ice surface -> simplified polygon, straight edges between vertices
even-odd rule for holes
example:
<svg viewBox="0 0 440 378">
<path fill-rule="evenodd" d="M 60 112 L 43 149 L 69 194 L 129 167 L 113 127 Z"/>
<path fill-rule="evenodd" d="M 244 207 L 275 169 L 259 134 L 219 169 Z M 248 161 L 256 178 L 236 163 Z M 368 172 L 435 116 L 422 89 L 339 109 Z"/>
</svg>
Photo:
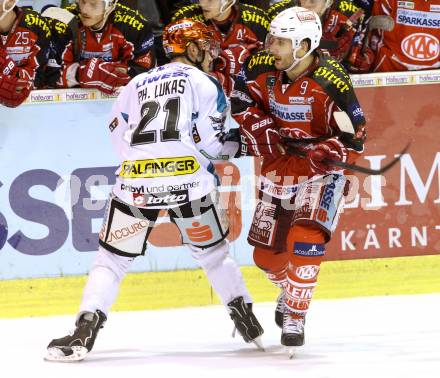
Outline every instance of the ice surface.
<svg viewBox="0 0 440 378">
<path fill-rule="evenodd" d="M 81 377 L 119 378 L 140 377 L 211 377 L 324 378 L 355 378 L 359 377 L 378 378 L 440 378 L 440 294 L 407 296 L 372 297 L 338 300 L 317 300 L 313 302 L 306 321 L 306 345 L 299 350 L 293 360 L 289 360 L 285 351 L 279 343 L 280 333 L 273 320 L 275 303 L 256 304 L 255 311 L 265 330 L 263 337 L 266 352 L 259 351 L 251 344 L 245 344 L 240 337 L 231 338 L 232 322 L 222 306 L 214 306 L 171 310 L 111 313 L 105 327 L 100 333 L 94 348 L 84 361 L 73 363 L 57 363 L 44 361 L 45 348 L 51 339 L 63 336 L 73 327 L 75 315 L 58 317 L 15 319 L 0 319 L 0 357 L 3 377 Z"/>
</svg>

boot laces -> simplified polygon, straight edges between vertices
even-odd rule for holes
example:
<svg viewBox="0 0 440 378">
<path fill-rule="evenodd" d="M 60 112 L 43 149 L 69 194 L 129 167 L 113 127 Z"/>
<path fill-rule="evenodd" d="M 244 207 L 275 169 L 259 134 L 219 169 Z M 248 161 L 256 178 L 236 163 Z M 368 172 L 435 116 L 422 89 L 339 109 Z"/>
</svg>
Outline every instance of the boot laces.
<svg viewBox="0 0 440 378">
<path fill-rule="evenodd" d="M 288 334 L 300 334 L 304 333 L 304 327 L 305 323 L 304 318 L 295 318 L 288 313 L 284 313 L 283 329 L 283 333 Z"/>
</svg>

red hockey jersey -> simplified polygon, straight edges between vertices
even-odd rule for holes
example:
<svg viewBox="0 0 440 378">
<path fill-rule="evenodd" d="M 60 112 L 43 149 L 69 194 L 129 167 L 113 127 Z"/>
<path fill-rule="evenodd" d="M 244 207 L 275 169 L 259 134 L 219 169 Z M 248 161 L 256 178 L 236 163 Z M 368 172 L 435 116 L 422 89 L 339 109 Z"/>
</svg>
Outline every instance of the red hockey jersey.
<svg viewBox="0 0 440 378">
<path fill-rule="evenodd" d="M 15 63 L 14 75 L 27 81 L 33 82 L 34 87 L 38 87 L 42 79 L 42 71 L 47 62 L 49 47 L 49 42 L 51 38 L 51 31 L 45 19 L 36 12 L 27 8 L 23 8 L 16 7 L 12 11 L 16 13 L 17 17 L 10 31 L 5 34 L 0 34 L 0 46 Z"/>
</svg>

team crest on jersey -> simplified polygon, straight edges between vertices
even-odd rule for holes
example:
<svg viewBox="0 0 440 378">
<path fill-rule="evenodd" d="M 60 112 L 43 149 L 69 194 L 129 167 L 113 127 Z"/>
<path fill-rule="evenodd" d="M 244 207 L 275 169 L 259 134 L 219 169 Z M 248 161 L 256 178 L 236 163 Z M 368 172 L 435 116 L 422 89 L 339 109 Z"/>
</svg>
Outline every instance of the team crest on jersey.
<svg viewBox="0 0 440 378">
<path fill-rule="evenodd" d="M 398 1 L 398 8 L 414 9 L 414 2 L 406 1 Z"/>
<path fill-rule="evenodd" d="M 415 33 L 408 36 L 402 41 L 401 46 L 402 51 L 408 58 L 413 59 L 419 61 L 430 61 L 435 59 L 439 56 L 440 52 L 439 41 L 435 36 L 429 34 L 423 33 Z"/>
</svg>

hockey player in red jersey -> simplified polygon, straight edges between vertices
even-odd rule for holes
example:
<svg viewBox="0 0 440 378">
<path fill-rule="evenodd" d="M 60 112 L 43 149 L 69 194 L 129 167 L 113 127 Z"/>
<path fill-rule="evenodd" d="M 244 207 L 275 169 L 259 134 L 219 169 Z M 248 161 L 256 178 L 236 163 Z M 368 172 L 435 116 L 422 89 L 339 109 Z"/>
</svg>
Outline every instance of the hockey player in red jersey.
<svg viewBox="0 0 440 378">
<path fill-rule="evenodd" d="M 80 0 L 75 4 L 66 8 L 74 17 L 69 24 L 69 28 L 56 28 L 56 59 L 61 69 L 56 85 L 62 87 L 69 87 L 80 86 L 84 88 L 95 88 L 111 95 L 118 87 L 125 85 L 135 76 L 155 66 L 155 57 L 153 51 L 154 37 L 150 23 L 137 12 L 117 2 L 117 0 Z"/>
<path fill-rule="evenodd" d="M 38 87 L 41 82 L 41 72 L 47 61 L 48 49 L 48 45 L 51 34 L 50 30 L 45 20 L 37 12 L 24 8 L 16 7 L 17 1 L 13 0 L 0 0 L 0 104 L 10 107 L 15 107 L 20 105 L 28 96 L 30 92 L 34 87 Z"/>
<path fill-rule="evenodd" d="M 232 89 L 233 83 L 243 63 L 250 53 L 262 48 L 268 30 L 269 22 L 264 11 L 256 7 L 246 4 L 241 4 L 234 0 L 202 0 L 195 4 L 183 6 L 173 15 L 173 20 L 185 17 L 195 19 L 204 22 L 214 34 L 214 38 L 220 43 L 220 47 L 223 51 L 217 60 L 214 69 L 213 75 L 216 76 L 221 83 L 227 95 L 229 95 Z"/>
<path fill-rule="evenodd" d="M 281 344 L 290 347 L 301 346 L 304 342 L 304 329 L 305 319 L 316 284 L 321 262 L 325 254 L 325 245 L 331 238 L 348 185 L 344 172 L 329 162 L 325 162 L 326 158 L 343 162 L 352 161 L 362 152 L 365 136 L 365 121 L 362 110 L 354 93 L 350 78 L 344 69 L 335 59 L 324 56 L 316 49 L 321 40 L 321 24 L 318 14 L 301 7 L 292 7 L 278 14 L 271 23 L 266 52 L 261 52 L 248 58 L 236 82 L 231 100 L 233 116 L 237 121 L 245 138 L 249 154 L 263 158 L 256 209 L 248 237 L 249 243 L 254 246 L 254 261 L 281 290 L 276 311 L 276 322 L 282 329 Z M 342 116 L 347 121 L 341 123 Z"/>
<path fill-rule="evenodd" d="M 188 19 L 183 19 L 164 27 L 164 49 L 171 62 L 135 77 L 121 92 L 113 107 L 110 127 L 112 144 L 121 162 L 116 181 L 109 199 L 100 234 L 99 248 L 95 262 L 90 271 L 77 320 L 77 327 L 72 335 L 50 341 L 47 359 L 61 361 L 83 359 L 92 348 L 99 329 L 103 326 L 110 308 L 116 297 L 120 283 L 134 259 L 145 254 L 149 237 L 161 210 L 165 209 L 181 235 L 183 244 L 187 245 L 196 261 L 200 264 L 214 289 L 227 309 L 237 329 L 246 342 L 257 342 L 264 331 L 252 311 L 252 302 L 237 264 L 230 255 L 227 238 L 229 227 L 225 210 L 220 206 L 215 169 L 211 160 L 228 159 L 236 154 L 240 144 L 224 131 L 224 122 L 228 108 L 226 98 L 218 82 L 207 74 L 215 49 L 211 34 L 203 23 Z"/>
<path fill-rule="evenodd" d="M 297 5 L 317 13 L 320 17 L 323 29 L 322 40 L 336 43 L 336 46 L 324 46 L 328 51 L 330 55 L 339 61 L 344 60 L 350 51 L 355 33 L 355 27 L 359 20 L 363 15 L 363 11 L 354 5 L 344 7 L 338 2 L 337 6 L 333 6 L 333 0 L 284 0 L 271 6 L 268 10 L 268 15 L 271 20 L 282 11 Z M 342 8 L 346 12 L 341 12 Z M 348 0 L 347 3 L 352 4 Z"/>
</svg>

